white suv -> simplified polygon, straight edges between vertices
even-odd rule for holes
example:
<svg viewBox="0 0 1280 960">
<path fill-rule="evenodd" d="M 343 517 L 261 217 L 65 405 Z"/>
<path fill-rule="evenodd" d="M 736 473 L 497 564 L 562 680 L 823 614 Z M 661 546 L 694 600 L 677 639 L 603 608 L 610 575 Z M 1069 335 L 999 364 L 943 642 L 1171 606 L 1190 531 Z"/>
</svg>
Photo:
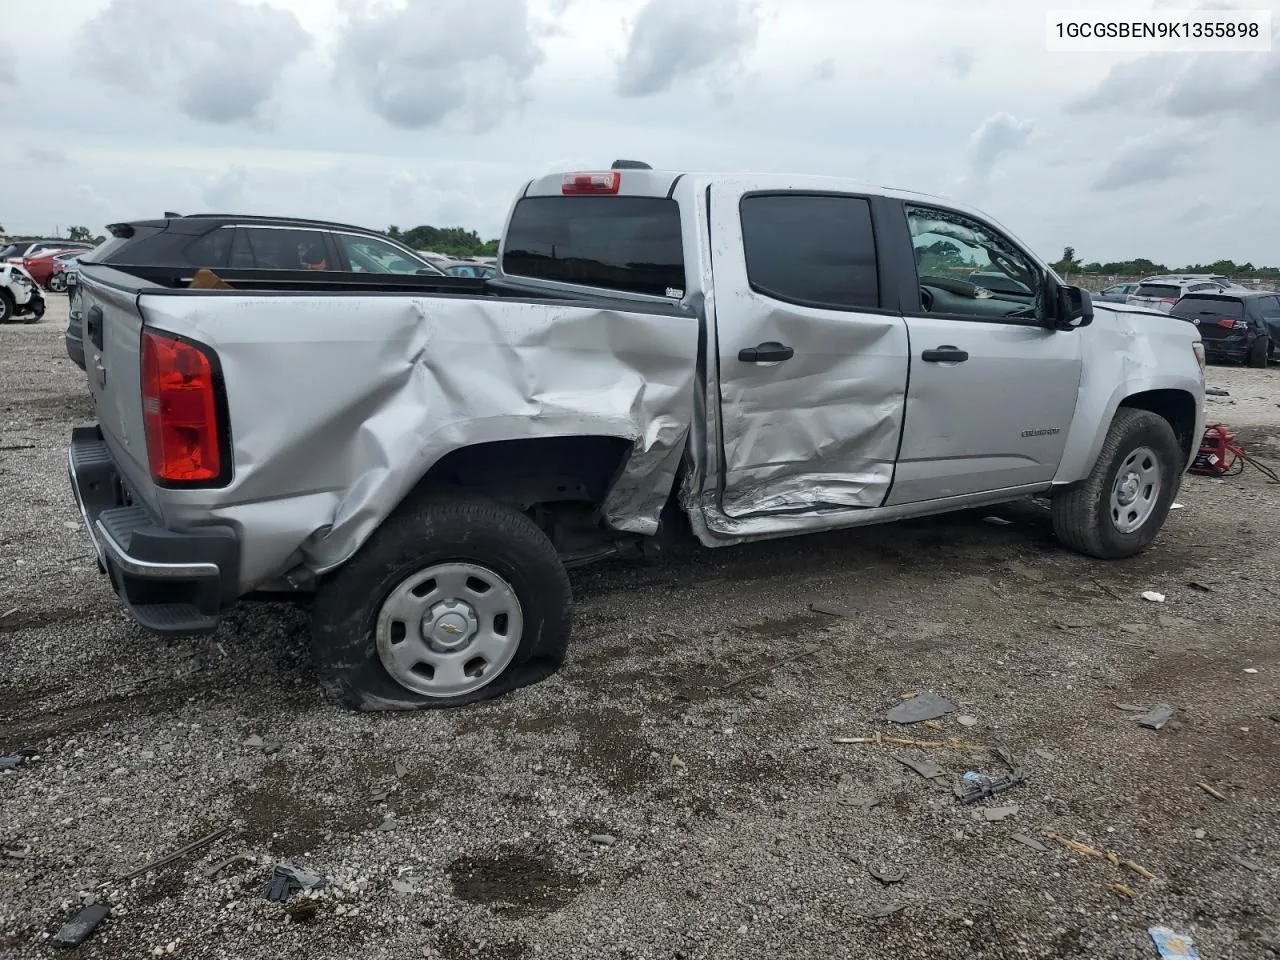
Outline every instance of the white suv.
<svg viewBox="0 0 1280 960">
<path fill-rule="evenodd" d="M 1143 280 L 1136 291 L 1126 298 L 1126 303 L 1168 314 L 1174 305 L 1181 297 L 1191 293 L 1220 292 L 1238 287 L 1228 277 L 1173 275 L 1152 277 Z"/>
</svg>

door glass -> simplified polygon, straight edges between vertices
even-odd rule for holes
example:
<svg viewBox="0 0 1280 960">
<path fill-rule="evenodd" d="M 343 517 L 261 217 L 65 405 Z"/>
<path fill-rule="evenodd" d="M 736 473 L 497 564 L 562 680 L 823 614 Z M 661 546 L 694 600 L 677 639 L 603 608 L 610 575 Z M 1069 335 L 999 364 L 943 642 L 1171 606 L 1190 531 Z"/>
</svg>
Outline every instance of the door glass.
<svg viewBox="0 0 1280 960">
<path fill-rule="evenodd" d="M 746 196 L 741 202 L 740 209 L 748 279 L 753 290 L 775 300 L 828 309 L 878 308 L 879 296 L 875 240 L 868 201 L 859 197 L 794 194 Z"/>
<path fill-rule="evenodd" d="M 344 234 L 340 234 L 339 239 L 347 256 L 352 271 L 385 274 L 416 274 L 420 271 L 429 269 L 424 263 L 411 259 L 393 245 L 374 238 Z"/>
<path fill-rule="evenodd" d="M 1043 280 L 1033 261 L 993 229 L 971 218 L 950 210 L 908 205 L 907 212 L 921 293 L 922 308 L 927 313 L 980 317 L 984 319 L 1034 321 L 1043 311 L 1041 292 Z"/>
<path fill-rule="evenodd" d="M 233 228 L 221 227 L 213 230 L 189 244 L 185 250 L 188 264 L 197 268 L 217 269 L 227 265 L 234 232 Z"/>
<path fill-rule="evenodd" d="M 239 229 L 232 249 L 231 266 L 262 269 L 297 270 L 330 270 L 323 234 L 317 231 L 290 229 L 273 229 L 250 227 Z"/>
</svg>

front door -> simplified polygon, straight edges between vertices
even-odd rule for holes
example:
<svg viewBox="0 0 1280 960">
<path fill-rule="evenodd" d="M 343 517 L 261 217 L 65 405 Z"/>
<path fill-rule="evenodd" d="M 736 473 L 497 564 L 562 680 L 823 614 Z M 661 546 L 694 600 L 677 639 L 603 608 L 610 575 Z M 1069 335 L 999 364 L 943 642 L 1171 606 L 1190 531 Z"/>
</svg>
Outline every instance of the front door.
<svg viewBox="0 0 1280 960">
<path fill-rule="evenodd" d="M 906 319 L 910 337 L 910 381 L 901 451 L 890 504 L 914 503 L 1046 482 L 1055 476 L 1063 452 L 1080 385 L 1082 348 L 1080 332 L 1048 330 L 1035 319 L 1044 275 L 1038 264 L 998 229 L 975 218 L 940 207 L 905 204 L 919 283 L 918 301 L 907 300 Z M 1000 292 L 965 280 L 968 275 L 1004 274 Z"/>
<path fill-rule="evenodd" d="M 907 373 L 907 335 L 895 291 L 883 290 L 877 258 L 872 200 L 856 195 L 789 191 L 747 192 L 727 181 L 711 187 L 711 242 L 715 289 L 716 343 L 710 348 L 718 353 L 723 477 L 721 511 L 734 519 L 776 514 L 880 507 L 890 487 L 902 421 Z"/>
</svg>

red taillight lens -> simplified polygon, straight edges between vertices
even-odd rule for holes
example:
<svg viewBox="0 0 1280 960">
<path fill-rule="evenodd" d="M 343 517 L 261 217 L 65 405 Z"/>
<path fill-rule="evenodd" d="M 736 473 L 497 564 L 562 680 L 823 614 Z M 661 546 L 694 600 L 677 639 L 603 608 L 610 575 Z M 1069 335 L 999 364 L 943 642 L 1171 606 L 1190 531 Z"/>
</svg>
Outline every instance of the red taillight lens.
<svg viewBox="0 0 1280 960">
<path fill-rule="evenodd" d="M 1218 320 L 1216 325 L 1225 329 L 1243 329 L 1247 328 L 1247 322 L 1238 319 L 1225 317 Z"/>
<path fill-rule="evenodd" d="M 160 482 L 199 483 L 219 480 L 223 469 L 213 364 L 205 351 L 191 343 L 158 332 L 142 331 L 142 393 L 147 450 L 152 478 Z"/>
<path fill-rule="evenodd" d="M 621 176 L 617 171 L 602 173 L 580 173 L 566 174 L 562 181 L 562 195 L 589 194 L 593 195 L 608 194 L 618 194 Z"/>
</svg>

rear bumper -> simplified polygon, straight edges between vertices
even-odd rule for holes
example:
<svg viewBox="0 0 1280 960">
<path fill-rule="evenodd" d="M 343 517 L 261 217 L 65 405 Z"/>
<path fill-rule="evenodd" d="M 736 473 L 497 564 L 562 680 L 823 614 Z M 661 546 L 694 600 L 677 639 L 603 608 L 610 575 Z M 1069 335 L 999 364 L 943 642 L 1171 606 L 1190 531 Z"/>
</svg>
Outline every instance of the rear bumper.
<svg viewBox="0 0 1280 960">
<path fill-rule="evenodd" d="M 142 626 L 159 634 L 194 634 L 211 632 L 217 627 L 222 613 L 237 601 L 240 548 L 236 531 L 228 526 L 204 526 L 187 531 L 167 530 L 145 507 L 131 503 L 98 426 L 73 428 L 68 455 L 68 469 L 74 497 L 94 546 L 102 570 L 108 574 L 114 590 L 132 617 Z"/>
</svg>

